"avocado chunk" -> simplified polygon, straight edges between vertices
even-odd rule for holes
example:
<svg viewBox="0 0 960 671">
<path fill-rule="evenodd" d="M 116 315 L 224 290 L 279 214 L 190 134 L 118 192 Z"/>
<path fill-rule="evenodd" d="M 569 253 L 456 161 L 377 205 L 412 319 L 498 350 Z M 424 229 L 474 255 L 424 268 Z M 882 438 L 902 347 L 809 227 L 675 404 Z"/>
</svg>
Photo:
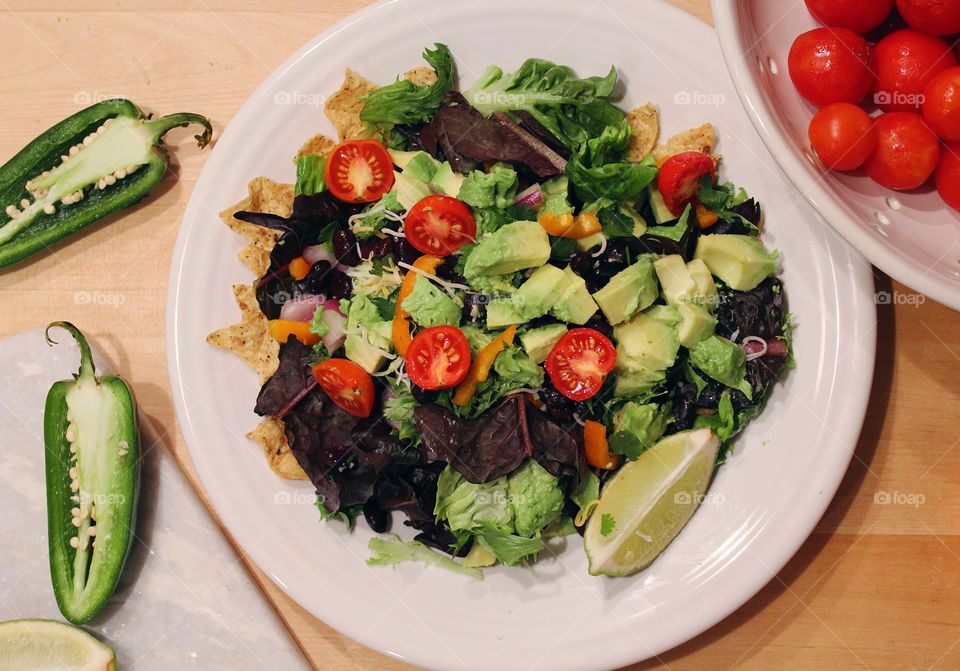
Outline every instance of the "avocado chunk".
<svg viewBox="0 0 960 671">
<path fill-rule="evenodd" d="M 496 329 L 505 327 L 514 324 L 519 324 L 525 321 L 521 315 L 516 310 L 513 303 L 509 297 L 501 297 L 493 300 L 488 303 L 486 311 L 486 324 L 488 329 Z"/>
<path fill-rule="evenodd" d="M 602 245 L 605 238 L 604 234 L 602 232 L 598 232 L 576 240 L 576 244 L 579 250 L 584 251 L 588 251 L 595 247 Z"/>
<path fill-rule="evenodd" d="M 432 189 L 438 192 L 452 197 L 456 197 L 460 190 L 464 181 L 464 176 L 454 172 L 449 162 L 442 162 L 433 175 L 429 184 Z"/>
<path fill-rule="evenodd" d="M 376 305 L 365 296 L 359 295 L 340 304 L 346 308 L 348 334 L 344 343 L 346 357 L 359 365 L 370 373 L 376 372 L 385 360 L 384 352 L 389 353 L 392 348 L 391 332 L 392 326 L 391 322 L 382 320 Z"/>
<path fill-rule="evenodd" d="M 749 291 L 753 289 L 768 276 L 776 271 L 778 254 L 767 251 L 758 239 L 747 235 L 716 234 L 700 236 L 694 257 L 702 260 L 712 274 L 725 282 L 730 288 L 740 291 Z"/>
<path fill-rule="evenodd" d="M 746 379 L 746 355 L 740 347 L 731 341 L 716 335 L 714 335 L 696 344 L 690 351 L 690 362 L 708 376 L 724 385 L 737 389 L 744 393 L 748 399 L 752 399 L 752 387 Z"/>
<path fill-rule="evenodd" d="M 550 245 L 548 236 L 539 223 L 530 221 L 518 221 L 506 225 L 480 240 L 469 254 L 464 267 L 464 276 L 468 281 L 480 275 L 502 275 L 546 264 L 550 256 Z"/>
<path fill-rule="evenodd" d="M 680 343 L 683 347 L 691 348 L 699 342 L 713 335 L 717 322 L 716 318 L 705 308 L 695 303 L 681 303 L 676 305 L 681 318 L 678 328 L 678 335 Z"/>
<path fill-rule="evenodd" d="M 688 270 L 686 262 L 679 254 L 660 257 L 654 264 L 666 302 L 671 305 L 692 302 L 697 291 L 696 283 Z"/>
<path fill-rule="evenodd" d="M 407 151 L 392 149 L 388 148 L 388 152 L 395 166 L 401 170 L 404 170 L 411 159 L 422 151 L 419 150 Z"/>
<path fill-rule="evenodd" d="M 431 195 L 430 187 L 424 182 L 404 172 L 395 172 L 395 182 L 392 190 L 397 200 L 403 208 L 408 210 L 421 199 Z"/>
<path fill-rule="evenodd" d="M 718 295 L 715 283 L 712 275 L 702 259 L 694 259 L 687 263 L 687 269 L 697 288 L 694 297 L 695 302 L 709 309 L 716 308 L 718 301 Z"/>
<path fill-rule="evenodd" d="M 547 264 L 534 271 L 512 296 L 511 300 L 517 313 L 526 321 L 545 315 L 554 305 L 562 294 L 570 280 L 566 273 L 555 266 Z"/>
<path fill-rule="evenodd" d="M 655 403 L 640 404 L 633 402 L 628 402 L 614 414 L 614 431 L 609 440 L 609 445 L 612 452 L 623 455 L 630 459 L 636 459 L 642 452 L 651 447 L 658 441 L 665 431 L 670 416 L 668 410 Z"/>
<path fill-rule="evenodd" d="M 529 358 L 536 363 L 541 363 L 546 360 L 549 353 L 557 342 L 567 331 L 567 327 L 563 324 L 550 324 L 532 329 L 520 335 L 520 341 Z"/>
<path fill-rule="evenodd" d="M 676 220 L 678 217 L 672 213 L 666 205 L 661 194 L 654 185 L 648 186 L 649 194 L 649 201 L 654 218 L 657 224 L 660 225 Z"/>
<path fill-rule="evenodd" d="M 584 324 L 596 313 L 599 308 L 587 288 L 584 279 L 574 273 L 568 265 L 564 272 L 568 279 L 568 284 L 554 304 L 549 313 L 561 321 L 580 325 Z"/>
<path fill-rule="evenodd" d="M 617 343 L 617 354 L 616 369 L 618 376 L 615 391 L 616 395 L 627 395 L 651 389 L 665 379 L 665 371 L 674 364 L 680 345 L 677 328 L 681 318 L 677 309 L 671 306 L 656 305 L 638 314 L 629 321 L 614 328 L 614 337 Z"/>
<path fill-rule="evenodd" d="M 644 254 L 635 263 L 613 276 L 607 284 L 592 296 L 610 323 L 614 325 L 624 322 L 638 312 L 652 305 L 658 296 L 659 287 L 654 269 L 655 264 L 653 255 Z"/>
<path fill-rule="evenodd" d="M 403 301 L 402 306 L 416 324 L 422 327 L 429 327 L 443 325 L 459 326 L 462 312 L 461 307 L 453 299 L 424 276 L 418 275 L 415 280 L 413 290 Z"/>
<path fill-rule="evenodd" d="M 403 173 L 407 174 L 428 184 L 439 168 L 440 163 L 427 153 L 423 151 L 420 151 L 411 156 L 403 168 Z"/>
</svg>

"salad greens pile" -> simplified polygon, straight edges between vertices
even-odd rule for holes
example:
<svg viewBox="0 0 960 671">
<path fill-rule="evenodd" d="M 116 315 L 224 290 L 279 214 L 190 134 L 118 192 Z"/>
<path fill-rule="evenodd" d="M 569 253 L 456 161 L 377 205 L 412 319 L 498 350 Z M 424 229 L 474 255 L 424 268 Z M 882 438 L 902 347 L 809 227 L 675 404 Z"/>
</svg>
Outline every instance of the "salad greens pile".
<svg viewBox="0 0 960 671">
<path fill-rule="evenodd" d="M 668 434 L 706 426 L 722 440 L 721 463 L 735 435 L 760 412 L 772 385 L 791 363 L 788 316 L 775 254 L 763 247 L 761 206 L 742 189 L 716 179 L 716 160 L 703 152 L 678 152 L 659 161 L 626 159 L 633 128 L 614 100 L 617 71 L 582 79 L 566 66 L 531 57 L 511 74 L 491 65 L 470 87 L 457 91 L 454 60 L 446 46 L 439 44 L 423 53 L 437 78 L 424 86 L 401 79 L 366 96 L 360 116 L 369 137 L 347 140 L 327 156 L 299 159 L 293 213 L 288 217 L 241 211 L 236 217 L 283 233 L 256 291 L 261 309 L 282 341 L 279 368 L 260 391 L 255 411 L 282 420 L 289 448 L 317 490 L 321 515 L 350 522 L 362 514 L 374 531 L 388 531 L 391 511 L 401 511 L 418 534 L 415 541 L 375 539 L 371 563 L 390 564 L 414 558 L 477 576 L 477 567 L 535 562 L 550 536 L 576 533 L 608 477 Z"/>
</svg>

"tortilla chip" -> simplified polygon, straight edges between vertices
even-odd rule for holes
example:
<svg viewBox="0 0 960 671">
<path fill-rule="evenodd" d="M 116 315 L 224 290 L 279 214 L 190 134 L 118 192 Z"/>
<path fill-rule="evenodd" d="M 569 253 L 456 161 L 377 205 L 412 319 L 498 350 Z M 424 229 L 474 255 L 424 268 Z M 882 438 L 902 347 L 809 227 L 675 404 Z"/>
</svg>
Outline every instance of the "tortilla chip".
<svg viewBox="0 0 960 671">
<path fill-rule="evenodd" d="M 309 480 L 290 450 L 285 434 L 283 421 L 276 417 L 266 417 L 255 429 L 246 434 L 247 438 L 259 444 L 263 450 L 270 468 L 280 477 L 293 480 Z"/>
<path fill-rule="evenodd" d="M 219 216 L 225 225 L 248 240 L 250 244 L 239 252 L 238 259 L 254 272 L 257 277 L 264 276 L 270 264 L 270 253 L 282 234 L 281 232 L 237 219 L 233 215 L 239 211 L 252 211 L 251 199 L 248 197 L 233 206 L 222 211 Z"/>
<path fill-rule="evenodd" d="M 347 67 L 344 81 L 340 89 L 327 99 L 324 106 L 325 113 L 336 128 L 341 141 L 366 136 L 366 124 L 360 120 L 360 114 L 364 105 L 362 98 L 366 97 L 378 88 L 375 84 Z"/>
<path fill-rule="evenodd" d="M 403 78 L 418 86 L 428 86 L 434 84 L 437 80 L 436 72 L 430 67 L 426 66 L 422 66 L 410 70 L 404 73 Z"/>
<path fill-rule="evenodd" d="M 305 142 L 298 151 L 297 157 L 308 155 L 326 156 L 335 147 L 337 143 L 326 136 L 322 134 L 317 134 Z"/>
<path fill-rule="evenodd" d="M 241 312 L 241 321 L 236 324 L 216 330 L 207 337 L 207 342 L 232 352 L 238 356 L 259 375 L 261 384 L 265 383 L 277 370 L 279 363 L 279 343 L 270 336 L 267 317 L 261 312 L 256 299 L 255 288 L 251 285 L 234 285 L 233 290 L 235 298 Z"/>
<path fill-rule="evenodd" d="M 717 143 L 717 137 L 715 129 L 709 122 L 698 127 L 677 134 L 668 139 L 665 145 L 660 145 L 654 148 L 654 157 L 658 164 L 665 159 L 677 154 L 688 151 L 697 151 L 711 155 Z"/>
<path fill-rule="evenodd" d="M 657 107 L 652 103 L 648 103 L 634 109 L 627 114 L 626 118 L 632 132 L 630 138 L 626 157 L 628 161 L 636 163 L 643 160 L 655 146 L 659 135 L 659 119 Z"/>
<path fill-rule="evenodd" d="M 274 214 L 283 217 L 289 217 L 292 213 L 294 194 L 294 185 L 278 183 L 266 177 L 258 177 L 248 182 L 248 189 L 251 211 Z"/>
</svg>

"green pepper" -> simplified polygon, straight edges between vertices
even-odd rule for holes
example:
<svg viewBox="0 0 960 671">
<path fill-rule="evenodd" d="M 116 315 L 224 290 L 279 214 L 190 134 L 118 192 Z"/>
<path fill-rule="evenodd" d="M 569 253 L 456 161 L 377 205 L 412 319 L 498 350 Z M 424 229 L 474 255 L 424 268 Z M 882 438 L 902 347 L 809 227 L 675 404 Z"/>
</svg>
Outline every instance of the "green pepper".
<svg viewBox="0 0 960 671">
<path fill-rule="evenodd" d="M 160 181 L 166 169 L 166 156 L 160 147 L 163 135 L 173 127 L 200 124 L 204 131 L 195 137 L 201 148 L 209 142 L 212 132 L 209 120 L 196 114 L 180 113 L 153 119 L 146 118 L 136 104 L 124 99 L 111 99 L 93 105 L 63 120 L 35 139 L 0 168 L 0 267 L 9 266 L 115 211 L 136 204 Z"/>
<path fill-rule="evenodd" d="M 55 382 L 48 394 L 45 407 L 44 430 L 49 554 L 52 583 L 58 607 L 66 619 L 75 624 L 85 624 L 98 614 L 114 591 L 133 540 L 139 484 L 139 438 L 135 405 L 130 389 L 120 377 L 111 376 L 97 377 L 87 341 L 76 327 L 66 322 L 54 322 L 47 329 L 47 343 L 56 344 L 49 337 L 50 329 L 56 327 L 66 329 L 79 345 L 81 356 L 80 368 L 74 379 Z"/>
</svg>

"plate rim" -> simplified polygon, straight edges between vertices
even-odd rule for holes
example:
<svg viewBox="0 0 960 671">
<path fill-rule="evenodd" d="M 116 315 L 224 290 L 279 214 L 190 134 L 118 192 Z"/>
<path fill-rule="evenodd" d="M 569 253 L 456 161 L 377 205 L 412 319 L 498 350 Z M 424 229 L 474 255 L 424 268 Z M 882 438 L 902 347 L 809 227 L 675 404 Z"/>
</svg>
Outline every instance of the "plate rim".
<svg viewBox="0 0 960 671">
<path fill-rule="evenodd" d="M 852 404 L 858 421 L 847 423 L 837 440 L 844 446 L 830 451 L 830 478 L 821 483 L 830 494 L 816 499 L 820 505 L 807 507 L 798 530 L 790 534 L 792 541 L 767 548 L 767 571 L 757 572 L 747 584 L 724 585 L 723 606 L 712 611 L 708 617 L 700 617 L 694 631 L 688 630 L 659 640 L 645 652 L 636 644 L 629 651 L 616 654 L 611 649 L 593 668 L 608 668 L 638 661 L 638 654 L 649 658 L 695 637 L 723 620 L 749 600 L 766 585 L 802 546 L 832 500 L 852 459 L 865 416 L 871 392 L 876 340 L 875 328 L 869 328 L 856 352 L 858 366 L 863 366 L 865 382 L 857 386 L 848 402 Z M 180 276 L 185 264 L 185 252 L 192 227 L 200 224 L 198 212 L 205 207 L 199 202 L 205 195 L 197 188 L 203 184 L 201 173 L 184 213 L 172 256 L 167 295 L 166 332 L 168 373 L 178 422 L 202 488 L 228 537 L 294 602 L 301 603 L 283 581 L 269 569 L 262 550 L 249 552 L 240 543 L 223 504 L 210 495 L 201 471 L 194 457 L 198 449 L 186 405 L 179 355 L 182 344 L 178 339 Z M 294 65 L 333 36 L 376 13 L 403 0 L 382 0 L 346 17 L 310 40 L 273 71 L 247 98 L 222 133 L 214 153 L 225 139 L 231 140 L 230 128 L 252 101 L 259 98 Z M 860 295 L 863 287 L 874 286 L 869 266 L 857 253 L 850 252 L 848 272 L 855 312 L 849 323 L 858 329 L 876 319 L 876 306 Z M 674 20 L 687 21 L 692 31 L 700 31 L 705 38 L 716 39 L 709 26 L 681 9 L 658 0 L 646 0 L 644 6 L 654 6 L 656 11 L 674 15 Z M 429 668 L 436 668 L 437 661 L 426 653 L 403 655 L 366 640 L 362 643 L 383 654 Z M 353 640 L 357 640 L 355 633 L 332 618 L 322 619 L 311 609 L 304 607 L 312 614 Z M 622 0 L 607 0 L 607 4 L 624 6 Z M 784 186 L 791 189 L 789 180 L 783 177 Z M 839 282 L 834 284 L 839 292 L 843 288 Z M 185 343 L 196 347 L 200 343 Z M 209 156 L 203 170 L 211 161 Z"/>
<path fill-rule="evenodd" d="M 748 58 L 740 56 L 754 49 L 747 50 L 738 27 L 737 0 L 711 0 L 711 7 L 725 64 L 741 102 L 754 127 L 786 178 L 811 206 L 818 215 L 871 263 L 894 279 L 952 309 L 960 312 L 960 292 L 956 283 L 928 269 L 923 270 L 898 256 L 890 245 L 885 245 L 856 223 L 835 201 L 834 196 L 808 175 L 802 161 L 774 129 L 781 126 L 764 102 L 764 97 L 753 77 L 747 71 Z"/>
</svg>

